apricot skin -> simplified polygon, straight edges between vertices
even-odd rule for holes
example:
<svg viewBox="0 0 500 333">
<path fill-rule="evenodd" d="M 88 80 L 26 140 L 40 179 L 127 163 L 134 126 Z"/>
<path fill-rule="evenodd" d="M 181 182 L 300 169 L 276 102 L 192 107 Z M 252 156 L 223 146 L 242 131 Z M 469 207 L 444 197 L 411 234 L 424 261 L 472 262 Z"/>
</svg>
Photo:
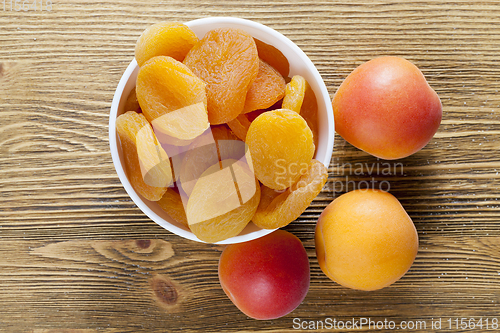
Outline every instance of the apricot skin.
<svg viewBox="0 0 500 333">
<path fill-rule="evenodd" d="M 442 114 L 442 105 L 439 97 L 435 91 L 430 87 L 421 71 L 409 61 L 399 57 L 388 56 L 373 59 L 361 65 L 348 75 L 335 94 L 332 103 L 335 121 L 335 130 L 347 141 L 356 147 L 382 159 L 399 159 L 410 155 L 422 149 L 432 138 L 440 125 Z"/>
<path fill-rule="evenodd" d="M 304 299 L 309 289 L 310 277 L 309 259 L 301 241 L 291 233 L 280 229 L 270 234 L 251 241 L 229 245 L 222 253 L 219 263 L 219 280 L 224 291 L 235 305 L 245 314 L 252 318 L 262 320 L 276 319 L 293 311 Z"/>
<path fill-rule="evenodd" d="M 345 287 L 368 291 L 380 289 L 388 286 L 402 277 L 410 268 L 416 256 L 418 249 L 418 234 L 412 221 L 398 200 L 387 192 L 368 189 L 351 191 L 337 198 L 327 206 L 320 216 L 316 228 L 315 234 L 316 252 L 319 264 L 324 273 L 332 280 Z"/>
</svg>

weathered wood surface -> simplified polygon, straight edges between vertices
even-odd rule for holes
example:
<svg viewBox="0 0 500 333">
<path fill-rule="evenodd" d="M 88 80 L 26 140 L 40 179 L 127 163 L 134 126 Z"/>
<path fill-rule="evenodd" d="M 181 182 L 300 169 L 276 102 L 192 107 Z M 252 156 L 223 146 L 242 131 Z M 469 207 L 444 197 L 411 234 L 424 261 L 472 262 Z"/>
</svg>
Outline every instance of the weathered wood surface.
<svg viewBox="0 0 500 333">
<path fill-rule="evenodd" d="M 464 331 L 456 328 L 448 330 L 447 318 L 488 319 L 500 319 L 500 153 L 500 2 L 494 1 L 262 1 L 234 0 L 98 1 L 52 1 L 52 11 L 11 11 L 0 2 L 0 332 L 142 332 L 193 331 L 208 332 L 295 331 L 293 319 L 312 320 L 365 318 L 396 321 L 425 320 L 428 328 L 414 331 L 431 332 L 431 321 L 442 317 L 444 331 Z M 133 56 L 135 40 L 148 25 L 163 20 L 187 21 L 208 16 L 235 16 L 254 20 L 278 30 L 297 43 L 316 64 L 332 95 L 348 73 L 361 63 L 379 55 L 400 55 L 419 66 L 442 99 L 444 109 L 443 122 L 435 138 L 420 153 L 388 165 L 348 145 L 337 135 L 328 185 L 300 219 L 286 228 L 303 240 L 311 260 L 311 288 L 303 304 L 287 317 L 271 321 L 253 321 L 238 311 L 221 290 L 216 274 L 221 247 L 196 243 L 174 236 L 148 219 L 130 200 L 115 174 L 108 146 L 107 131 L 109 109 L 118 80 Z M 369 293 L 349 290 L 332 283 L 320 270 L 314 253 L 313 230 L 319 213 L 337 195 L 345 191 L 346 179 L 357 184 L 363 180 L 388 185 L 413 218 L 420 236 L 420 249 L 416 262 L 405 277 L 389 288 Z M 476 326 L 474 332 L 487 331 Z M 361 331 L 386 331 L 365 328 Z"/>
</svg>

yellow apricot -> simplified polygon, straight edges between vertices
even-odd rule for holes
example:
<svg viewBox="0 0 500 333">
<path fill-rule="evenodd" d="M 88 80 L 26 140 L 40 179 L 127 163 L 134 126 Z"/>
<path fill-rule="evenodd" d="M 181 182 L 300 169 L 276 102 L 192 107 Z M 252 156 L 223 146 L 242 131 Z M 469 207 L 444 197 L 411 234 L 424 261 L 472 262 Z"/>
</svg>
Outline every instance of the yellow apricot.
<svg viewBox="0 0 500 333">
<path fill-rule="evenodd" d="M 320 216 L 316 228 L 315 235 L 316 251 L 319 264 L 324 273 L 332 280 L 346 287 L 361 290 L 374 290 L 386 287 L 398 280 L 409 270 L 416 256 L 418 249 L 418 235 L 413 222 L 400 203 L 394 196 L 384 191 L 369 189 L 362 189 L 349 192 L 340 196 L 327 206 Z"/>
</svg>

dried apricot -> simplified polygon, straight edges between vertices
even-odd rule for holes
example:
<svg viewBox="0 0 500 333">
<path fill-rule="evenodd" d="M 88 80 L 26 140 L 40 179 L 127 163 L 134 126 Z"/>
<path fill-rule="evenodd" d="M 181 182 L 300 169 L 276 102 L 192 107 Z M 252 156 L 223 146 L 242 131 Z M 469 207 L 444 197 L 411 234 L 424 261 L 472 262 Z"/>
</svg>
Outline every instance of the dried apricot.
<svg viewBox="0 0 500 333">
<path fill-rule="evenodd" d="M 313 134 L 313 138 L 316 149 L 318 146 L 318 140 L 319 136 L 318 129 L 319 124 L 318 123 L 318 106 L 316 96 L 313 90 L 307 82 L 303 102 L 300 110 L 300 114 L 306 121 Z"/>
<path fill-rule="evenodd" d="M 225 123 L 237 117 L 243 110 L 248 89 L 258 74 L 259 66 L 259 59 L 254 40 L 248 33 L 240 29 L 228 28 L 220 28 L 208 32 L 203 39 L 192 48 L 186 56 L 184 63 L 198 76 L 207 83 L 208 117 L 211 124 L 220 124 Z"/>
<path fill-rule="evenodd" d="M 172 183 L 172 177 L 170 164 L 168 156 L 158 142 L 151 126 L 143 115 L 133 111 L 129 111 L 117 117 L 116 124 L 116 128 L 119 138 L 124 158 L 126 173 L 133 188 L 141 195 L 148 200 L 152 201 L 156 201 L 160 199 L 166 191 L 168 186 Z"/>
<path fill-rule="evenodd" d="M 272 229 L 284 227 L 299 217 L 321 191 L 327 180 L 328 174 L 326 167 L 320 162 L 313 159 L 308 165 L 306 173 L 300 177 L 298 181 L 284 192 L 279 192 L 262 185 L 261 190 L 261 199 L 256 212 L 252 220 L 257 226 L 267 229 Z"/>
<path fill-rule="evenodd" d="M 184 206 L 183 201 L 180 194 L 177 189 L 171 187 L 167 189 L 167 190 L 161 199 L 157 202 L 161 209 L 165 211 L 170 217 L 180 224 L 188 227 L 188 224 Z"/>
<path fill-rule="evenodd" d="M 228 159 L 216 164 L 207 169 L 198 180 L 188 200 L 186 213 L 190 230 L 201 240 L 207 242 L 217 242 L 238 235 L 253 217 L 260 200 L 260 189 L 259 184 L 249 167 L 245 162 Z"/>
<path fill-rule="evenodd" d="M 136 91 L 138 100 L 144 115 L 152 125 L 155 131 L 182 141 L 191 140 L 203 133 L 209 126 L 206 107 L 207 99 L 204 82 L 192 73 L 190 69 L 180 62 L 168 56 L 157 56 L 149 60 L 140 68 L 137 79 Z"/>
<path fill-rule="evenodd" d="M 250 112 L 246 114 L 245 115 L 247 119 L 248 119 L 250 123 L 254 120 L 261 114 L 267 111 L 270 111 L 271 109 L 266 109 L 268 110 L 257 110 Z M 272 107 L 272 111 L 273 110 L 281 109 L 281 104 L 279 104 L 279 107 L 274 108 Z"/>
<path fill-rule="evenodd" d="M 124 108 L 125 111 L 131 111 L 142 112 L 138 101 L 137 99 L 135 87 L 133 88 L 129 94 L 125 103 Z"/>
<path fill-rule="evenodd" d="M 296 112 L 300 113 L 306 89 L 307 82 L 303 77 L 299 75 L 294 75 L 291 80 L 286 86 L 286 91 L 285 95 L 283 99 L 282 108 L 288 109 Z"/>
<path fill-rule="evenodd" d="M 286 85 L 285 80 L 275 69 L 264 61 L 260 60 L 259 63 L 259 70 L 257 76 L 249 88 L 246 97 L 244 108 L 242 113 L 247 113 L 256 110 L 269 108 L 285 96 L 285 89 Z"/>
<path fill-rule="evenodd" d="M 137 41 L 135 49 L 135 57 L 139 66 L 141 66 L 148 60 L 156 56 L 169 56 L 179 61 L 183 61 L 189 50 L 198 42 L 198 38 L 190 28 L 183 24 L 178 22 L 161 22 L 153 25 L 144 30 L 144 31 Z"/>
<path fill-rule="evenodd" d="M 281 51 L 272 45 L 266 43 L 258 39 L 254 38 L 255 43 L 257 48 L 259 57 L 263 60 L 269 64 L 275 69 L 284 77 L 288 77 L 289 71 L 290 66 L 288 60 Z"/>
<path fill-rule="evenodd" d="M 228 122 L 227 123 L 227 124 L 232 131 L 240 140 L 245 141 L 247 133 L 251 123 L 248 119 L 246 115 L 247 114 L 240 114 L 239 116 L 232 120 Z"/>
<path fill-rule="evenodd" d="M 224 125 L 212 126 L 211 129 L 195 140 L 184 155 L 180 169 L 174 171 L 180 175 L 180 183 L 182 188 L 187 195 L 190 195 L 197 181 L 200 177 L 208 168 L 222 160 L 227 159 L 232 159 L 239 160 L 245 155 L 246 149 L 244 142 L 238 140 L 238 138 Z"/>
<path fill-rule="evenodd" d="M 283 190 L 294 184 L 305 171 L 300 166 L 305 164 L 309 164 L 313 156 L 315 148 L 313 141 L 312 133 L 304 119 L 296 112 L 284 109 L 280 109 L 262 113 L 251 124 L 246 137 L 246 143 L 249 148 L 255 173 L 259 181 L 266 186 L 276 190 Z"/>
</svg>

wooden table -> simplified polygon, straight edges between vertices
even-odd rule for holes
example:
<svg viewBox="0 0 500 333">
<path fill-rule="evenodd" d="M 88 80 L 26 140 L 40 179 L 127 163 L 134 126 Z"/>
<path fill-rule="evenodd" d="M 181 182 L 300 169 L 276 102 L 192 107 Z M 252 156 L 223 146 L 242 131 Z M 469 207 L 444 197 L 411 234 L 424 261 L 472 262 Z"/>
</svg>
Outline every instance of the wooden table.
<svg viewBox="0 0 500 333">
<path fill-rule="evenodd" d="M 168 332 L 181 330 L 207 332 L 296 331 L 300 326 L 310 328 L 323 321 L 327 331 L 328 323 L 366 319 L 415 327 L 414 332 L 431 332 L 441 318 L 441 331 L 464 331 L 476 324 L 473 332 L 492 331 L 500 319 L 500 156 L 500 1 L 354 1 L 279 1 L 223 0 L 109 1 L 43 0 L 43 8 L 24 10 L 8 0 L 0 6 L 0 332 Z M 185 21 L 210 16 L 234 16 L 254 20 L 276 29 L 298 44 L 317 66 L 332 96 L 343 79 L 359 64 L 380 55 L 400 55 L 418 65 L 443 101 L 443 120 L 437 135 L 424 149 L 410 157 L 389 163 L 394 168 L 390 174 L 382 174 L 383 161 L 361 152 L 336 135 L 329 180 L 323 192 L 297 221 L 286 227 L 304 242 L 311 264 L 311 287 L 305 300 L 292 314 L 274 321 L 257 321 L 244 316 L 225 295 L 218 282 L 217 265 L 222 247 L 185 240 L 166 231 L 146 217 L 131 201 L 115 174 L 108 146 L 108 119 L 112 97 L 120 77 L 134 55 L 135 42 L 142 31 L 152 23 L 167 20 Z M 313 233 L 317 218 L 326 205 L 345 190 L 346 178 L 356 184 L 373 179 L 390 183 L 390 190 L 402 203 L 414 221 L 420 237 L 420 249 L 412 269 L 393 286 L 374 292 L 351 291 L 330 281 L 319 268 L 314 249 Z M 380 327 L 363 327 L 362 332 L 391 331 Z M 344 167 L 347 163 L 360 168 L 350 170 Z"/>
</svg>

